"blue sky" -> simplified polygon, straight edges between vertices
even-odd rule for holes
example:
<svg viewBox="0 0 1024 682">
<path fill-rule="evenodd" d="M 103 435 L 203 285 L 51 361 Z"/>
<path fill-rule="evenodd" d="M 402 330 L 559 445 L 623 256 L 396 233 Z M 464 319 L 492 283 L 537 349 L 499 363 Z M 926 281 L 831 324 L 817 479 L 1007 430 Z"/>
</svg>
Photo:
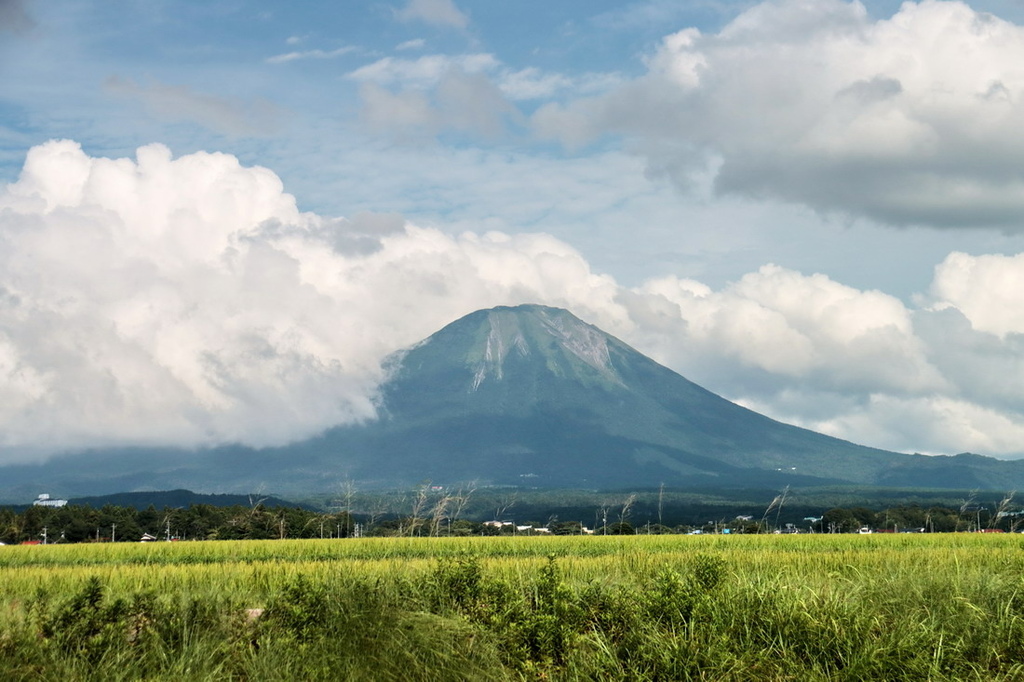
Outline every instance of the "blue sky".
<svg viewBox="0 0 1024 682">
<path fill-rule="evenodd" d="M 528 301 L 564 306 L 718 393 L 784 420 L 878 447 L 934 453 L 1024 454 L 1024 286 L 1024 3 L 1014 0 L 902 3 L 831 0 L 587 2 L 396 0 L 392 2 L 213 2 L 0 0 L 0 376 L 7 387 L 0 413 L 0 460 L 40 456 L 82 445 L 145 443 L 195 445 L 239 440 L 257 445 L 304 437 L 337 422 L 371 417 L 381 358 L 475 308 Z"/>
</svg>

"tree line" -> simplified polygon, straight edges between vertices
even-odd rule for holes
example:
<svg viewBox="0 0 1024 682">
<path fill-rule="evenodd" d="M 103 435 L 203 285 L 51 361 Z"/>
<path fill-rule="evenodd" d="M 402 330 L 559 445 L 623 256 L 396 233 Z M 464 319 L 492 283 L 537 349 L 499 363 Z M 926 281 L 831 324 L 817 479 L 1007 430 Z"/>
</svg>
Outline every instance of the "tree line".
<svg viewBox="0 0 1024 682">
<path fill-rule="evenodd" d="M 25 542 L 69 543 L 92 542 L 138 542 L 145 537 L 163 540 L 210 540 L 337 537 L 350 537 L 356 530 L 356 523 L 348 512 L 320 513 L 296 507 L 265 507 L 261 504 L 220 507 L 204 504 L 158 510 L 152 505 L 143 510 L 107 504 L 99 508 L 76 505 L 57 507 L 31 506 L 20 512 L 10 508 L 0 509 L 0 541 L 9 544 Z"/>
<path fill-rule="evenodd" d="M 403 513 L 391 511 L 360 512 L 349 509 L 319 511 L 298 507 L 253 505 L 215 506 L 201 503 L 179 508 L 137 508 L 107 504 L 97 509 L 87 505 L 56 507 L 33 506 L 20 510 L 0 507 L 0 542 L 10 544 L 26 543 L 138 542 L 144 538 L 160 540 L 211 540 L 312 538 L 332 539 L 359 536 L 448 536 L 538 534 L 657 534 L 699 532 L 770 533 L 779 530 L 795 532 L 847 533 L 866 528 L 876 531 L 949 532 L 991 530 L 1016 531 L 1024 521 L 1022 513 L 1010 511 L 1007 504 L 987 506 L 968 501 L 959 507 L 902 505 L 880 511 L 858 506 L 833 508 L 816 517 L 807 517 L 783 523 L 767 512 L 761 519 L 743 516 L 698 524 L 669 525 L 633 518 L 628 505 L 611 510 L 597 510 L 591 528 L 576 520 L 560 520 L 555 514 L 519 523 L 490 521 L 463 517 L 465 505 L 448 503 L 439 505 L 429 497 L 413 498 Z"/>
</svg>

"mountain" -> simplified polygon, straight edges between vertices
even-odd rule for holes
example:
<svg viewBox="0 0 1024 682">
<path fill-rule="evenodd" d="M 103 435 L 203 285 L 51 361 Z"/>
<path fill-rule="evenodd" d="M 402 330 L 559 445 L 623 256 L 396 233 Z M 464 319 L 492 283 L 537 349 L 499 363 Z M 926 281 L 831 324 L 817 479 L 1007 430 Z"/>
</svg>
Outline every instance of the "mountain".
<svg viewBox="0 0 1024 682">
<path fill-rule="evenodd" d="M 383 413 L 378 423 L 326 433 L 325 439 L 356 452 L 373 452 L 373 457 L 349 471 L 356 478 L 402 475 L 406 480 L 477 480 L 500 484 L 525 484 L 543 487 L 690 484 L 697 480 L 745 484 L 766 479 L 802 483 L 845 480 L 864 481 L 864 471 L 881 468 L 901 457 L 781 424 L 712 394 L 564 310 L 537 306 L 481 310 L 450 324 L 414 348 L 394 358 L 391 378 L 383 387 Z"/>
<path fill-rule="evenodd" d="M 382 416 L 376 423 L 330 431 L 320 441 L 331 450 L 350 453 L 347 476 L 382 483 L 392 480 L 449 482 L 473 480 L 494 484 L 544 487 L 715 486 L 815 485 L 839 483 L 912 487 L 1003 487 L 1010 473 L 1024 482 L 1024 464 L 979 457 L 916 457 L 858 445 L 773 420 L 711 393 L 565 310 L 533 305 L 480 310 L 450 324 L 411 349 L 392 358 L 392 376 L 382 389 Z"/>
<path fill-rule="evenodd" d="M 206 492 L 270 490 L 281 495 L 329 490 L 350 479 L 363 488 L 413 486 L 428 480 L 440 486 L 474 481 L 478 485 L 593 488 L 656 487 L 762 487 L 846 484 L 901 487 L 1004 490 L 1024 486 L 1024 462 L 1007 462 L 979 456 L 931 457 L 896 453 L 859 445 L 775 421 L 715 395 L 564 310 L 534 305 L 479 310 L 446 326 L 422 342 L 388 359 L 388 380 L 382 385 L 378 419 L 364 424 L 334 427 L 317 437 L 283 447 L 259 449 L 235 446 L 199 451 L 128 449 L 98 451 L 60 458 L 47 464 L 0 467 L 0 495 L 35 495 L 39 492 L 85 495 L 127 490 L 180 487 Z"/>
</svg>

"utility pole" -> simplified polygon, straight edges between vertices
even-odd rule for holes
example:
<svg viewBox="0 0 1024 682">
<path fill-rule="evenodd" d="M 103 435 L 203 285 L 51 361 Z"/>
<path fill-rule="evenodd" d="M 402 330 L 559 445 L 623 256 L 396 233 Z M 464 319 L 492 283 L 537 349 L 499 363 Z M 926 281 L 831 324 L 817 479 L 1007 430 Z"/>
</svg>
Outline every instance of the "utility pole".
<svg viewBox="0 0 1024 682">
<path fill-rule="evenodd" d="M 116 523 L 115 523 L 113 524 L 112 525 L 112 530 L 111 541 L 112 543 L 116 541 L 115 535 L 116 529 Z"/>
</svg>

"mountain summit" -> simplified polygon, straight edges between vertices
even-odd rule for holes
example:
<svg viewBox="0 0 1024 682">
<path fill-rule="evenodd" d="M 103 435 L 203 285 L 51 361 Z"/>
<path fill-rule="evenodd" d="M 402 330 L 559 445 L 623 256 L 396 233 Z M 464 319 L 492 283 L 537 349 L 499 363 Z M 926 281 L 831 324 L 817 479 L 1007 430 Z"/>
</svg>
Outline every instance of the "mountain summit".
<svg viewBox="0 0 1024 682">
<path fill-rule="evenodd" d="M 269 487 L 278 493 L 307 493 L 334 488 L 342 480 L 354 481 L 364 488 L 404 487 L 429 480 L 437 484 L 524 485 L 537 488 L 710 487 L 760 488 L 790 485 L 854 484 L 873 487 L 1013 489 L 1024 486 L 1024 461 L 1006 462 L 976 455 L 938 456 L 907 455 L 866 447 L 775 421 L 709 392 L 565 310 L 535 305 L 480 310 L 453 322 L 415 346 L 387 359 L 388 378 L 380 389 L 379 419 L 364 424 L 336 427 L 315 438 L 282 447 L 261 449 L 232 446 L 196 452 L 126 449 L 67 456 L 45 464 L 0 467 L 1 491 L 46 489 L 68 494 L 101 494 L 121 490 L 177 487 L 219 492 Z"/>
</svg>

